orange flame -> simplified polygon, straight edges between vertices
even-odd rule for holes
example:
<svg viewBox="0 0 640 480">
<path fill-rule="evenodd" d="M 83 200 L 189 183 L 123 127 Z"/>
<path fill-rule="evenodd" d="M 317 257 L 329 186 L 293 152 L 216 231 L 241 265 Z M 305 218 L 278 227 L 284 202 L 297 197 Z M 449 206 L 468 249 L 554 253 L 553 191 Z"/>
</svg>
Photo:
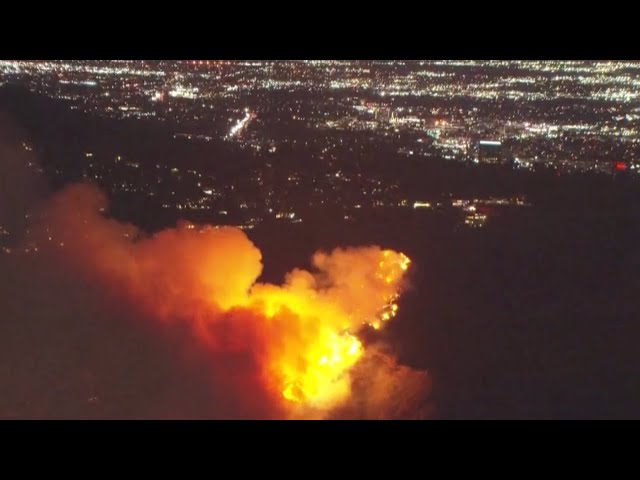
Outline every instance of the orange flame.
<svg viewBox="0 0 640 480">
<path fill-rule="evenodd" d="M 240 229 L 228 227 L 198 227 L 186 224 L 146 237 L 134 227 L 105 219 L 101 214 L 107 203 L 104 195 L 91 186 L 76 185 L 59 194 L 48 209 L 40 229 L 40 236 L 52 237 L 56 241 L 44 242 L 65 255 L 65 259 L 92 276 L 106 286 L 123 294 L 156 318 L 167 321 L 183 320 L 191 326 L 195 338 L 215 353 L 234 352 L 248 353 L 253 358 L 262 387 L 277 404 L 292 416 L 309 416 L 308 411 L 326 412 L 347 400 L 352 390 L 350 372 L 363 356 L 364 346 L 356 335 L 364 323 L 379 329 L 397 314 L 397 301 L 410 260 L 404 254 L 375 247 L 336 249 L 330 253 L 318 252 L 312 257 L 313 271 L 295 269 L 288 274 L 283 285 L 256 283 L 262 269 L 260 252 Z"/>
</svg>

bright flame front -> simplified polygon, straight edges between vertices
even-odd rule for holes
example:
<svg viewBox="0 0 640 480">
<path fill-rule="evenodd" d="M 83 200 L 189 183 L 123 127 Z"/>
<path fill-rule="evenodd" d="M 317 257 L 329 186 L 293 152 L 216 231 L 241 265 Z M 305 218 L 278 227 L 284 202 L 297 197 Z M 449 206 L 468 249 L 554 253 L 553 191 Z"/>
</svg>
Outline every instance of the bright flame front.
<svg viewBox="0 0 640 480">
<path fill-rule="evenodd" d="M 282 396 L 289 402 L 305 404 L 317 408 L 328 408 L 345 399 L 350 392 L 349 371 L 363 355 L 364 347 L 356 335 L 364 323 L 378 329 L 397 314 L 398 308 L 396 302 L 403 277 L 411 260 L 401 253 L 374 248 L 363 250 L 337 250 L 330 254 L 318 254 L 313 260 L 320 272 L 316 274 L 297 270 L 290 274 L 285 285 L 281 287 L 257 284 L 252 290 L 250 302 L 262 310 L 269 322 L 285 321 L 278 329 L 280 341 L 270 343 L 271 349 L 267 356 L 269 377 L 277 380 Z"/>
</svg>

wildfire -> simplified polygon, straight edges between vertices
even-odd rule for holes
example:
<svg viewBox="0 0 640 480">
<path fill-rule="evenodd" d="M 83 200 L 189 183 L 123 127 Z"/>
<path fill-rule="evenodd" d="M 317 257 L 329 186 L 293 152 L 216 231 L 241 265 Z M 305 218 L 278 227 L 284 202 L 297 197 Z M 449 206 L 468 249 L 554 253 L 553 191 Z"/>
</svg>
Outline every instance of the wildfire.
<svg viewBox="0 0 640 480">
<path fill-rule="evenodd" d="M 406 255 L 374 246 L 319 252 L 312 257 L 312 271 L 296 269 L 288 274 L 283 285 L 256 283 L 262 268 L 260 252 L 240 229 L 228 227 L 200 227 L 185 223 L 147 238 L 132 226 L 105 219 L 102 214 L 106 207 L 106 198 L 91 186 L 73 186 L 59 195 L 47 211 L 46 233 L 67 246 L 59 251 L 66 259 L 110 288 L 129 298 L 152 317 L 164 321 L 183 321 L 190 325 L 194 337 L 219 358 L 234 358 L 237 354 L 251 358 L 249 371 L 232 373 L 258 379 L 260 388 L 278 405 L 293 416 L 303 408 L 323 412 L 340 405 L 350 397 L 352 382 L 350 373 L 366 353 L 357 333 L 365 323 L 378 330 L 397 315 L 397 301 L 410 260 Z"/>
<path fill-rule="evenodd" d="M 349 393 L 349 371 L 358 361 L 363 353 L 363 345 L 355 335 L 362 324 L 376 322 L 367 318 L 373 315 L 385 323 L 397 314 L 398 307 L 394 302 L 397 298 L 402 279 L 410 261 L 405 255 L 388 250 L 382 251 L 375 246 L 365 249 L 337 250 L 330 254 L 318 253 L 314 259 L 314 266 L 321 271 L 315 275 L 297 269 L 289 275 L 285 286 L 257 285 L 251 290 L 251 304 L 260 306 L 268 320 L 281 315 L 290 319 L 298 319 L 300 325 L 294 331 L 296 339 L 280 344 L 281 349 L 276 347 L 268 356 L 270 367 L 276 378 L 281 378 L 282 396 L 289 401 L 299 403 L 308 403 L 312 406 L 322 408 L 337 402 Z M 353 283 L 346 282 L 344 277 L 331 275 L 344 275 L 349 266 L 353 267 Z M 373 294 L 377 292 L 379 300 L 377 306 Z M 294 350 L 297 338 L 299 343 Z"/>
</svg>

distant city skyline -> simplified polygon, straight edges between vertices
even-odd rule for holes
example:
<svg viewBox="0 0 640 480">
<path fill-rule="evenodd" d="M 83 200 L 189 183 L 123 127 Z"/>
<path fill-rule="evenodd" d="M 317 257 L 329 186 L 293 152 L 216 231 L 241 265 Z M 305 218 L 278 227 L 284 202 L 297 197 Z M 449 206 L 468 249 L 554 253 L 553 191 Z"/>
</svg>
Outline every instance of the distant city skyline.
<svg viewBox="0 0 640 480">
<path fill-rule="evenodd" d="M 303 144 L 319 159 L 340 157 L 342 144 L 355 135 L 366 136 L 368 142 L 391 144 L 400 155 L 441 156 L 452 161 L 479 162 L 479 140 L 500 141 L 504 147 L 503 161 L 523 170 L 542 165 L 568 172 L 611 172 L 614 162 L 627 162 L 630 171 L 638 171 L 640 114 L 640 62 L 600 61 L 302 61 L 0 61 L 0 75 L 5 81 L 23 84 L 33 91 L 69 102 L 70 108 L 113 118 L 153 119 L 172 128 L 177 136 L 198 142 L 222 137 L 251 152 L 273 151 L 283 144 Z"/>
</svg>

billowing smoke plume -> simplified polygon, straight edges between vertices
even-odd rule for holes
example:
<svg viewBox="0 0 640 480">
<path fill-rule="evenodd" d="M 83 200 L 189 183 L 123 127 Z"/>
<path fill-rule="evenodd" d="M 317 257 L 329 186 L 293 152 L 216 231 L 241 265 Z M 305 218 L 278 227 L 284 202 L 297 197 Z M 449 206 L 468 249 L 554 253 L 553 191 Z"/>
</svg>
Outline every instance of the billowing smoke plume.
<svg viewBox="0 0 640 480">
<path fill-rule="evenodd" d="M 104 213 L 108 208 L 106 197 L 94 186 L 82 184 L 72 186 L 55 196 L 46 209 L 30 240 L 50 251 L 66 266 L 80 272 L 88 279 L 101 285 L 105 294 L 129 303 L 143 315 L 169 325 L 177 323 L 187 325 L 193 340 L 211 354 L 212 375 L 235 395 L 261 399 L 262 409 L 257 415 L 293 418 L 324 418 L 336 411 L 338 416 L 392 418 L 417 414 L 403 411 L 402 402 L 419 393 L 422 401 L 429 383 L 425 375 L 396 365 L 390 357 L 373 350 L 369 355 L 356 334 L 366 323 L 378 328 L 396 315 L 398 295 L 410 260 L 403 254 L 374 247 L 335 250 L 330 253 L 318 252 L 313 257 L 314 271 L 294 270 L 288 274 L 283 286 L 256 283 L 262 269 L 260 252 L 240 229 L 229 227 L 198 226 L 186 223 L 147 237 L 133 226 L 105 218 Z M 359 406 L 350 413 L 350 402 L 356 398 Z"/>
<path fill-rule="evenodd" d="M 95 186 L 77 183 L 52 197 L 32 216 L 24 248 L 0 257 L 2 318 L 0 324 L 0 386 L 4 393 L 0 405 L 0 417 L 131 418 L 427 418 L 430 382 L 427 374 L 401 365 L 379 345 L 366 346 L 358 337 L 362 327 L 380 329 L 396 315 L 398 299 L 410 261 L 403 254 L 373 246 L 318 252 L 312 257 L 312 271 L 294 269 L 280 286 L 258 282 L 262 270 L 261 253 L 242 230 L 230 227 L 199 226 L 185 223 L 149 236 L 132 226 L 108 218 L 107 197 Z M 12 201 L 14 208 L 4 208 L 4 220 L 21 205 L 20 222 L 39 195 L 22 187 L 39 183 L 30 168 L 19 188 L 3 187 L 2 200 Z M 34 158 L 24 158 L 25 145 L 10 145 L 3 161 L 30 166 Z"/>
</svg>

